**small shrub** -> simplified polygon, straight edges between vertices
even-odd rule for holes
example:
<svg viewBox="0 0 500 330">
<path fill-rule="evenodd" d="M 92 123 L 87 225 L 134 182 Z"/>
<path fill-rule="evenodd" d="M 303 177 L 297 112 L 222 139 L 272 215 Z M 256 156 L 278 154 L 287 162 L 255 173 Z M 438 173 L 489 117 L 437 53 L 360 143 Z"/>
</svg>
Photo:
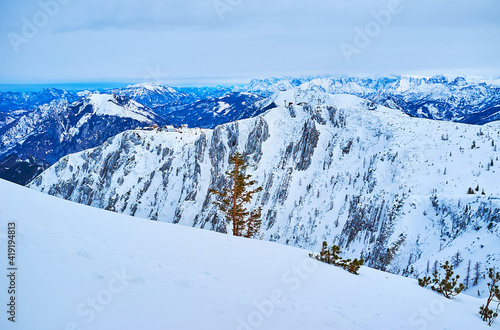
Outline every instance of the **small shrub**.
<svg viewBox="0 0 500 330">
<path fill-rule="evenodd" d="M 318 254 L 310 253 L 309 256 L 320 261 L 340 267 L 353 274 L 357 275 L 360 268 L 364 263 L 364 259 L 353 259 L 355 260 L 348 259 L 344 260 L 339 256 L 340 252 L 340 247 L 333 245 L 332 247 L 328 247 L 326 240 L 323 243 L 321 252 Z"/>
<path fill-rule="evenodd" d="M 418 279 L 419 286 L 426 287 L 431 284 L 432 284 L 431 288 L 432 290 L 441 294 L 445 297 L 449 299 L 461 293 L 465 288 L 462 283 L 458 284 L 458 281 L 460 277 L 459 275 L 453 276 L 453 266 L 447 260 L 441 267 L 445 272 L 444 277 L 445 278 L 441 279 L 441 274 L 436 270 L 432 273 L 433 278 L 429 277 L 425 277 L 422 279 Z"/>
</svg>

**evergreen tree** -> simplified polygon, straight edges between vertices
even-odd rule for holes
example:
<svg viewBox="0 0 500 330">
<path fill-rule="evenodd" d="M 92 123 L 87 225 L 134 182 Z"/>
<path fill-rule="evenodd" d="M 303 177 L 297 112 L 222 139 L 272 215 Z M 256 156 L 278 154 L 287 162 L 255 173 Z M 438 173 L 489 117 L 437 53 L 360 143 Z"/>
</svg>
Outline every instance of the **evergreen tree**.
<svg viewBox="0 0 500 330">
<path fill-rule="evenodd" d="M 259 231 L 261 226 L 261 215 L 262 209 L 263 208 L 259 207 L 258 208 L 251 211 L 249 217 L 247 221 L 247 231 L 245 235 L 245 237 L 250 238 L 254 237 Z"/>
<path fill-rule="evenodd" d="M 359 268 L 365 263 L 363 258 L 351 260 L 351 259 L 344 260 L 339 256 L 340 252 L 340 246 L 334 245 L 329 249 L 327 242 L 323 240 L 322 246 L 322 251 L 318 254 L 310 253 L 309 256 L 323 262 L 337 266 L 341 267 L 351 273 L 358 275 Z"/>
<path fill-rule="evenodd" d="M 489 271 L 489 277 L 491 281 L 488 285 L 489 291 L 489 295 L 486 304 L 481 306 L 479 313 L 483 321 L 487 322 L 490 327 L 498 316 L 498 313 L 500 309 L 500 290 L 499 286 L 500 280 L 500 273 L 495 273 L 494 269 L 490 268 Z M 490 304 L 497 303 L 496 310 L 490 309 Z"/>
<path fill-rule="evenodd" d="M 462 283 L 458 284 L 459 277 L 461 276 L 457 275 L 454 278 L 453 266 L 447 260 L 441 267 L 445 271 L 444 278 L 441 278 L 441 274 L 436 270 L 433 274 L 433 278 L 429 277 L 425 277 L 422 279 L 418 279 L 419 286 L 425 287 L 432 283 L 431 289 L 436 292 L 441 293 L 444 297 L 449 299 L 461 293 L 465 288 Z"/>
<path fill-rule="evenodd" d="M 249 212 L 244 205 L 250 203 L 254 194 L 258 192 L 262 191 L 262 186 L 248 191 L 250 186 L 252 186 L 257 182 L 254 180 L 250 180 L 251 175 L 244 175 L 247 166 L 246 157 L 238 152 L 229 157 L 229 162 L 232 166 L 232 170 L 225 173 L 231 183 L 229 189 L 227 186 L 220 191 L 211 189 L 210 192 L 220 197 L 215 203 L 224 214 L 226 218 L 232 225 L 233 235 L 238 236 L 253 237 L 260 229 L 261 222 L 260 218 L 261 214 L 261 207 Z"/>
</svg>

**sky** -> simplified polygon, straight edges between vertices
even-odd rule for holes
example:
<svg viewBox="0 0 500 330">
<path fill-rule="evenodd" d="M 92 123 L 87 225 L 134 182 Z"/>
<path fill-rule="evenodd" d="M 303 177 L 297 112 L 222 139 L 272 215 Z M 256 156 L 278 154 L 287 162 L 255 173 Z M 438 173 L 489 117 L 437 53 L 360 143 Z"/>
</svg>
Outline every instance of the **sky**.
<svg viewBox="0 0 500 330">
<path fill-rule="evenodd" d="M 418 75 L 444 74 L 495 77 L 500 76 L 500 1 L 496 0 L 260 0 L 84 0 L 25 0 L 0 2 L 0 84 L 46 84 L 88 82 L 154 82 L 178 85 L 207 85 L 221 83 L 247 83 L 250 79 L 277 76 L 346 75 L 366 76 L 399 74 Z"/>
</svg>

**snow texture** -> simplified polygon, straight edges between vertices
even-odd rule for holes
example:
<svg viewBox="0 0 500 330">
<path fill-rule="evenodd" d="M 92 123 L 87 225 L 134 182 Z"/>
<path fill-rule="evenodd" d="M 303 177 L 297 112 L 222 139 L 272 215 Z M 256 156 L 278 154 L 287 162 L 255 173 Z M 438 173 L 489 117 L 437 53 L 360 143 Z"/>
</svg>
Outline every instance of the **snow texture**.
<svg viewBox="0 0 500 330">
<path fill-rule="evenodd" d="M 487 327 L 476 314 L 484 300 L 464 295 L 448 302 L 432 291 L 418 286 L 414 280 L 362 267 L 358 277 L 338 268 L 308 258 L 308 251 L 269 242 L 239 238 L 197 229 L 138 219 L 69 202 L 0 180 L 0 241 L 6 246 L 8 222 L 16 222 L 17 234 L 18 291 L 16 297 L 17 315 L 15 324 L 9 323 L 5 314 L 0 320 L 0 329 L 89 329 L 98 330 L 121 329 L 212 329 L 216 330 L 233 329 L 245 330 L 254 329 L 325 329 L 500 329 L 498 322 L 491 328 Z M 1 276 L 0 287 L 7 288 L 8 278 Z M 8 300 L 7 291 L 2 289 L 0 296 L 3 302 Z M 4 270 L 8 258 L 2 258 Z"/>
</svg>

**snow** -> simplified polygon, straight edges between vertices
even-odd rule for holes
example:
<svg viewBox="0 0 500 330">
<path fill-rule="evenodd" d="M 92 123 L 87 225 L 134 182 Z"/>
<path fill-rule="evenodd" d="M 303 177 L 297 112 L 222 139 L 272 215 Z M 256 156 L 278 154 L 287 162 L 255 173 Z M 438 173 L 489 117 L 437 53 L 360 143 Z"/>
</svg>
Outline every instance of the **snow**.
<svg viewBox="0 0 500 330">
<path fill-rule="evenodd" d="M 214 108 L 215 112 L 215 113 L 220 114 L 225 110 L 231 108 L 231 105 L 227 103 L 222 101 L 218 101 L 218 106 Z M 218 110 L 215 110 L 216 109 Z"/>
<path fill-rule="evenodd" d="M 416 281 L 363 267 L 357 277 L 338 268 L 318 262 L 308 257 L 308 251 L 263 241 L 238 238 L 202 230 L 133 218 L 65 201 L 0 180 L 0 238 L 5 248 L 7 222 L 16 221 L 18 276 L 17 315 L 15 327 L 4 316 L 0 320 L 1 329 L 218 329 L 467 329 L 500 329 L 499 323 L 489 328 L 476 315 L 482 300 L 464 295 L 448 302 L 428 289 L 419 288 Z M 1 276 L 0 287 L 7 288 L 7 277 Z M 2 288 L 1 299 L 7 301 L 7 293 Z M 1 258 L 4 269 L 7 258 Z"/>
<path fill-rule="evenodd" d="M 104 94 L 92 94 L 89 98 L 89 103 L 94 106 L 94 114 L 101 116 L 107 115 L 108 116 L 117 116 L 125 118 L 130 118 L 139 121 L 150 123 L 152 123 L 152 117 L 151 113 L 141 109 L 144 106 L 132 100 L 131 99 L 130 103 L 124 106 L 121 106 L 115 103 L 115 99 L 112 95 Z M 83 124 L 79 123 L 80 127 Z"/>
</svg>

